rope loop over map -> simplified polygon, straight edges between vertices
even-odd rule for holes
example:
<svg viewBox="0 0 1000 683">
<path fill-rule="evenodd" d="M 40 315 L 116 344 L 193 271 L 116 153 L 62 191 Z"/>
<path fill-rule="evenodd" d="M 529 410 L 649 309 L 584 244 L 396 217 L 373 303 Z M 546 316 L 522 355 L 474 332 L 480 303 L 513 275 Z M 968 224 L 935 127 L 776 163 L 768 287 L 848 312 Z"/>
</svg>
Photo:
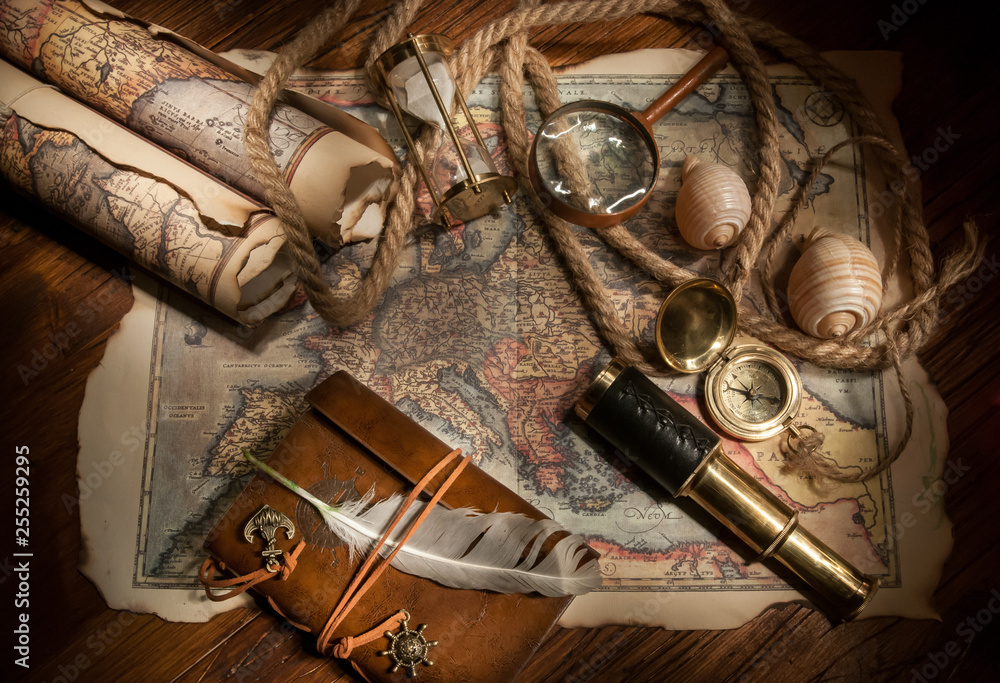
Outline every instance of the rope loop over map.
<svg viewBox="0 0 1000 683">
<path fill-rule="evenodd" d="M 543 117 L 561 105 L 552 70 L 543 56 L 528 44 L 528 30 L 540 26 L 618 20 L 649 13 L 685 23 L 712 25 L 745 83 L 754 108 L 759 164 L 750 220 L 736 243 L 725 252 L 721 277 L 738 303 L 766 244 L 764 290 L 770 309 L 762 312 L 741 303 L 738 322 L 745 332 L 817 366 L 850 370 L 869 370 L 894 367 L 906 406 L 907 423 L 904 438 L 892 456 L 870 470 L 852 475 L 824 468 L 816 448 L 790 460 L 790 467 L 841 481 L 860 481 L 881 473 L 901 454 L 912 428 L 913 410 L 899 364 L 922 346 L 936 329 L 940 302 L 946 289 L 969 276 L 981 260 L 983 249 L 971 220 L 965 223 L 965 243 L 936 267 L 923 221 L 917 183 L 905 175 L 905 158 L 892 144 L 874 109 L 852 81 L 807 45 L 763 21 L 738 14 L 721 0 L 622 0 L 573 0 L 541 4 L 534 0 L 523 0 L 515 10 L 485 25 L 463 43 L 451 62 L 463 98 L 491 69 L 499 71 L 501 109 L 511 163 L 526 189 L 529 142 L 522 87 L 526 78 L 533 86 Z M 867 326 L 836 340 L 819 340 L 790 327 L 777 308 L 773 279 L 775 253 L 804 205 L 818 172 L 839 152 L 849 146 L 864 146 L 897 196 L 882 283 L 905 268 L 912 285 L 912 297 L 891 310 L 882 310 Z M 269 114 L 286 80 L 296 68 L 313 57 L 359 8 L 359 0 L 326 9 L 284 49 L 262 80 L 246 122 L 246 147 L 269 202 L 285 226 L 294 269 L 316 311 L 332 326 L 348 326 L 366 319 L 382 297 L 401 258 L 403 244 L 415 228 L 413 218 L 418 178 L 411 163 L 403 173 L 371 266 L 353 292 L 333 292 L 326 283 L 300 211 L 271 156 L 265 132 Z M 776 227 L 771 222 L 781 177 L 777 111 L 760 51 L 763 47 L 797 66 L 837 98 L 861 134 L 840 143 L 814 163 L 789 212 Z M 618 357 L 650 374 L 663 374 L 664 369 L 624 326 L 604 284 L 590 263 L 574 228 L 535 203 L 603 340 Z M 620 224 L 597 232 L 602 240 L 656 280 L 673 286 L 696 275 L 653 252 Z M 371 43 L 368 63 L 397 41 L 416 17 L 422 0 L 401 0 Z"/>
</svg>

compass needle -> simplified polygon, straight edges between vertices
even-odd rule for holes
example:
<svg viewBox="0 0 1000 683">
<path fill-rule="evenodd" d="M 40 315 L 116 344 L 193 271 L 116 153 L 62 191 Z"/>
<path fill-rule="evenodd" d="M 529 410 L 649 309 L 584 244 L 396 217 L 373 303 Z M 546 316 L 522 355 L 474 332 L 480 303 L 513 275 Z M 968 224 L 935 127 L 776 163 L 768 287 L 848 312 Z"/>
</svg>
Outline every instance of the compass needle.
<svg viewBox="0 0 1000 683">
<path fill-rule="evenodd" d="M 703 278 L 689 281 L 677 287 L 662 304 L 657 316 L 656 342 L 662 358 L 673 368 L 685 372 L 708 371 L 705 381 L 705 397 L 709 415 L 727 433 L 739 439 L 757 441 L 769 438 L 785 430 L 798 413 L 801 403 L 801 382 L 793 364 L 779 352 L 769 347 L 753 344 L 731 346 L 736 328 L 736 304 L 730 292 L 717 282 Z"/>
</svg>

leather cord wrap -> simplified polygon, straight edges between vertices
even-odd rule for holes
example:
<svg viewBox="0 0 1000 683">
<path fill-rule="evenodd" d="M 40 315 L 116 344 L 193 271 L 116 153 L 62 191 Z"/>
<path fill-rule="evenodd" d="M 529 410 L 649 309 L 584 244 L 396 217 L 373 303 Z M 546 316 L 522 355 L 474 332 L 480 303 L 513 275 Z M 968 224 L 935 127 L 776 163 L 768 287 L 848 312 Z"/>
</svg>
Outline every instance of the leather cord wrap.
<svg viewBox="0 0 1000 683">
<path fill-rule="evenodd" d="M 208 599 L 214 602 L 220 602 L 237 596 L 256 585 L 264 581 L 273 579 L 286 580 L 297 566 L 297 559 L 306 544 L 300 540 L 292 550 L 282 552 L 282 568 L 276 572 L 269 571 L 267 567 L 263 567 L 249 574 L 223 579 L 215 579 L 216 571 L 222 572 L 226 570 L 226 564 L 211 557 L 207 558 L 200 569 L 198 577 L 205 587 L 205 592 Z M 213 593 L 212 589 L 228 589 L 232 589 L 224 593 Z"/>
<path fill-rule="evenodd" d="M 358 570 L 317 639 L 317 647 L 320 652 L 326 652 L 334 632 L 367 591 L 389 567 L 392 560 L 405 545 L 468 463 L 468 458 L 462 456 L 459 448 L 447 455 L 425 474 L 412 490 L 381 537 Z M 379 562 L 380 553 L 398 524 L 412 504 L 439 472 L 457 458 L 457 465 L 439 487 L 421 513 L 406 530 L 391 552 Z M 329 653 L 338 658 L 345 659 L 349 657 L 354 647 L 369 643 L 382 636 L 387 629 L 402 622 L 405 611 L 400 610 L 390 618 L 362 634 L 340 638 Z"/>
</svg>

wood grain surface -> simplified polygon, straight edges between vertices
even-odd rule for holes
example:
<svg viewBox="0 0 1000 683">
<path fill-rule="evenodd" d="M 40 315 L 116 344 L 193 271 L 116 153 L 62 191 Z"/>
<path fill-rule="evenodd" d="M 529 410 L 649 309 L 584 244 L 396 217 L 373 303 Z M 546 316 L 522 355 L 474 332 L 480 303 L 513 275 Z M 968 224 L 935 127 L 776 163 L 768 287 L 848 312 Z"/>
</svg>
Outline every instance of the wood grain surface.
<svg viewBox="0 0 1000 683">
<path fill-rule="evenodd" d="M 0 623 L 3 680 L 60 681 L 354 681 L 338 662 L 313 655 L 298 632 L 264 610 L 235 610 L 204 624 L 168 623 L 156 617 L 109 610 L 95 587 L 77 571 L 81 546 L 76 482 L 77 422 L 88 374 L 101 362 L 106 342 L 132 304 L 125 260 L 2 185 L 0 189 L 0 434 L 3 452 L 2 537 L 0 547 Z M 1000 435 L 1000 344 L 998 330 L 1000 255 L 992 245 L 980 270 L 946 296 L 941 328 L 920 354 L 949 408 L 950 459 L 969 471 L 943 494 L 956 541 L 935 596 L 941 620 L 873 618 L 833 627 L 822 614 L 794 605 L 767 610 L 741 628 L 728 631 L 673 631 L 625 626 L 555 630 L 522 674 L 521 681 L 805 681 L 810 680 L 999 681 L 1000 597 L 997 440 Z M 904 54 L 904 88 L 895 109 L 910 156 L 924 154 L 946 130 L 954 141 L 921 169 L 925 220 L 938 258 L 959 243 L 962 219 L 975 216 L 984 235 L 996 235 L 1000 191 L 996 38 L 978 4 L 918 0 L 781 3 L 777 0 L 740 0 L 733 6 L 774 24 L 819 49 L 898 50 Z M 215 50 L 238 48 L 277 49 L 313 16 L 319 6 L 299 0 L 231 0 L 199 1 L 109 0 L 125 12 L 172 29 Z M 544 28 L 532 33 L 532 42 L 556 65 L 599 54 L 643 47 L 692 46 L 702 28 L 672 24 L 655 16 L 621 22 Z M 30 671 L 13 665 L 13 603 L 19 582 L 14 559 L 13 489 L 15 448 L 30 448 L 31 476 Z M 475 3 L 456 0 L 429 0 L 410 30 L 444 32 L 460 43 L 485 22 L 514 7 L 510 0 Z M 326 68 L 355 66 L 363 60 L 368 40 L 387 15 L 386 0 L 372 0 L 314 64 Z M 17 370 L 53 344 L 36 376 L 24 377 Z"/>
</svg>

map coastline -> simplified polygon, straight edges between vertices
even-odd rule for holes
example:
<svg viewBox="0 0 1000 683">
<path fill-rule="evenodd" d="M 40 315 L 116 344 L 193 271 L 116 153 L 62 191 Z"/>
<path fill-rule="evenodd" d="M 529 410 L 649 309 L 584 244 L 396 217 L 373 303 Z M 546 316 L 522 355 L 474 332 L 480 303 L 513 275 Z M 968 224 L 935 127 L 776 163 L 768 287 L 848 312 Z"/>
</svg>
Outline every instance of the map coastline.
<svg viewBox="0 0 1000 683">
<path fill-rule="evenodd" d="M 656 595 L 677 599 L 739 592 L 767 602 L 803 600 L 800 582 L 771 566 L 752 562 L 710 517 L 660 491 L 620 456 L 589 436 L 571 409 L 595 373 L 609 358 L 524 196 L 518 195 L 510 209 L 451 230 L 418 230 L 381 305 L 369 320 L 350 330 L 331 330 L 304 304 L 286 310 L 245 336 L 172 291 L 157 303 L 157 337 L 162 339 L 162 358 L 155 362 L 159 394 L 148 403 L 156 435 L 144 457 L 156 477 L 191 483 L 189 473 L 239 481 L 238 448 L 256 448 L 265 456 L 305 407 L 300 397 L 336 369 L 345 369 L 531 503 L 589 540 L 601 553 L 606 585 L 593 596 Z M 894 527 L 896 472 L 830 493 L 781 472 L 782 456 L 775 439 L 761 443 L 725 443 L 728 455 L 798 511 L 805 527 L 864 571 L 878 575 L 889 592 L 903 587 L 903 564 Z M 827 455 L 844 468 L 869 466 L 857 458 L 886 458 L 891 389 L 882 373 L 804 372 L 805 396 L 798 420 L 825 430 Z M 581 238 L 629 329 L 644 343 L 652 342 L 652 325 L 663 289 L 581 230 Z M 183 502 L 160 500 L 145 508 L 135 554 L 158 558 L 147 569 L 165 574 L 195 563 L 177 550 L 199 544 L 170 536 L 188 534 L 174 521 L 180 509 L 208 514 L 215 501 L 193 497 Z M 663 226 L 670 218 L 678 178 L 666 168 L 656 200 L 628 227 L 686 266 L 711 275 L 719 257 L 686 249 Z M 865 168 L 859 156 L 850 164 L 841 164 L 814 199 L 811 219 L 849 215 L 856 237 L 868 238 L 871 228 L 864 219 Z M 349 288 L 369 262 L 375 245 L 357 243 L 337 253 L 324 265 L 328 281 Z M 673 398 L 702 417 L 701 376 L 656 379 Z M 486 78 L 469 99 L 475 117 L 495 119 L 494 80 Z M 656 95 L 670 78 L 622 77 L 635 102 Z M 775 78 L 782 101 L 804 100 L 816 87 L 800 77 Z M 695 154 L 720 120 L 710 117 L 687 144 Z M 815 130 L 803 123 L 802 163 L 816 151 Z M 178 444 L 201 444 L 184 467 L 177 464 Z M 587 79 L 562 82 L 568 90 L 582 83 L 619 87 L 613 78 Z M 724 90 L 709 83 L 705 98 L 739 96 L 734 85 Z M 730 609 L 733 620 L 760 610 L 740 602 Z M 666 617 L 629 606 L 648 623 L 663 624 Z M 331 79 L 337 92 L 359 92 L 356 82 Z M 218 406 L 214 411 L 177 411 L 172 418 L 169 406 Z M 491 151 L 504 167 L 502 140 L 493 137 Z M 371 104 L 360 101 L 354 111 L 378 117 Z M 737 114 L 725 112 L 727 127 L 738 128 Z M 831 138 L 849 133 L 849 122 L 842 122 Z M 692 616 L 681 623 L 722 624 Z M 157 576 L 136 574 L 136 582 L 157 582 Z M 613 100 L 613 92 L 597 90 L 588 94 Z M 787 132 L 790 150 L 799 133 Z M 383 135 L 399 144 L 391 127 Z"/>
</svg>

